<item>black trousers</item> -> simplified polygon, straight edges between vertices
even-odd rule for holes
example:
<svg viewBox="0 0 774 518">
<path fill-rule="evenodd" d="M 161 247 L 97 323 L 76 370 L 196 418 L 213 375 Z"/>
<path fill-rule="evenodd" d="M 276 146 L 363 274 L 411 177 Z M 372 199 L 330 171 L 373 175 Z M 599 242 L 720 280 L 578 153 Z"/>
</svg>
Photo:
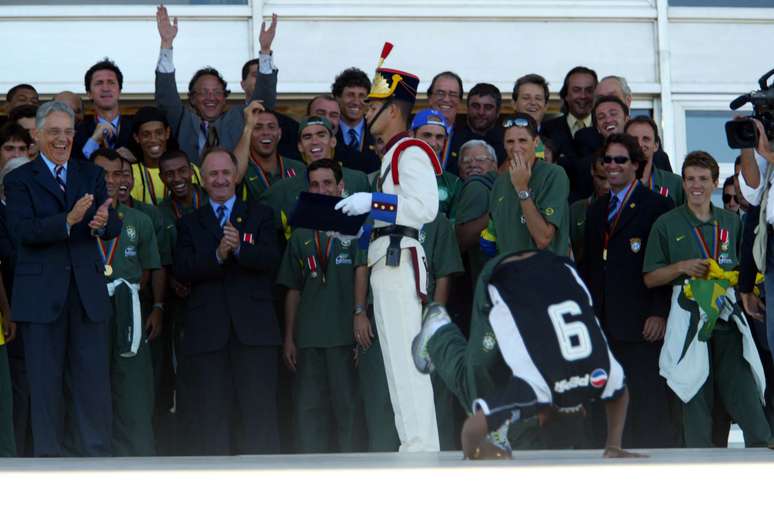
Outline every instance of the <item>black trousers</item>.
<svg viewBox="0 0 774 518">
<path fill-rule="evenodd" d="M 232 327 L 226 348 L 217 351 L 193 355 L 184 355 L 179 358 L 178 377 L 181 383 L 178 392 L 178 406 L 186 433 L 188 454 L 196 455 L 266 454 L 279 452 L 279 438 L 277 422 L 277 388 L 279 347 L 247 346 L 240 342 Z"/>
<path fill-rule="evenodd" d="M 111 430 L 112 416 L 106 322 L 91 322 L 82 305 L 74 279 L 71 278 L 67 299 L 58 318 L 53 323 L 43 324 L 26 322 L 22 324 L 25 360 L 30 391 L 30 409 L 34 456 L 62 456 L 65 433 L 65 408 L 73 413 L 69 417 L 74 427 L 81 454 L 88 456 L 111 456 Z M 69 394 L 73 401 L 65 402 L 65 373 L 67 369 L 70 381 Z"/>
</svg>

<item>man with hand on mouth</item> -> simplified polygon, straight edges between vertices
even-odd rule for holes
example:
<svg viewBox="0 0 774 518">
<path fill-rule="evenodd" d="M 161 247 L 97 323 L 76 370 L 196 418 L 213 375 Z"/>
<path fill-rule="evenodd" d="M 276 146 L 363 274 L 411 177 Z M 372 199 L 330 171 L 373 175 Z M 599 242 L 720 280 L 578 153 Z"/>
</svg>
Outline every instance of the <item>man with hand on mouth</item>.
<svg viewBox="0 0 774 518">
<path fill-rule="evenodd" d="M 713 403 L 721 400 L 726 411 L 743 430 L 746 446 L 765 446 L 771 434 L 763 409 L 765 383 L 763 368 L 748 325 L 737 303 L 734 287 L 729 280 L 720 298 L 714 296 L 722 288 L 718 283 L 714 286 L 711 306 L 717 309 L 715 326 L 708 329 L 703 316 L 709 317 L 706 311 L 701 309 L 695 291 L 689 299 L 686 281 L 693 279 L 706 279 L 710 273 L 710 259 L 714 260 L 723 272 L 738 268 L 741 237 L 741 222 L 737 216 L 712 205 L 711 197 L 719 178 L 719 168 L 715 159 L 705 151 L 695 151 L 687 155 L 682 167 L 683 185 L 687 203 L 661 216 L 654 224 L 648 241 L 643 268 L 645 285 L 650 288 L 658 286 L 672 286 L 672 302 L 659 363 L 661 373 L 678 399 L 682 420 L 682 445 L 689 448 L 712 447 Z"/>
<path fill-rule="evenodd" d="M 250 199 L 257 202 L 272 185 L 283 179 L 295 177 L 304 173 L 305 165 L 299 162 L 280 155 L 277 149 L 282 138 L 282 130 L 279 124 L 278 116 L 273 112 L 264 110 L 255 103 L 246 107 L 244 111 L 245 123 L 241 139 L 234 151 L 240 165 L 238 172 L 243 178 L 241 189 L 237 189 L 243 200 Z"/>
<path fill-rule="evenodd" d="M 99 239 L 98 248 L 105 261 L 106 279 L 113 309 L 108 328 L 113 418 L 112 434 L 113 454 L 117 456 L 151 456 L 155 454 L 155 443 L 153 429 L 153 415 L 154 393 L 152 353 L 150 341 L 158 329 L 143 323 L 142 316 L 148 314 L 141 309 L 140 292 L 154 271 L 163 271 L 153 223 L 147 215 L 126 205 L 131 199 L 129 186 L 132 176 L 129 166 L 114 150 L 102 148 L 92 153 L 92 161 L 105 171 L 106 188 L 112 204 L 123 224 L 120 236 L 107 240 Z M 161 321 L 159 312 L 156 325 L 160 326 Z"/>
<path fill-rule="evenodd" d="M 171 130 L 166 117 L 162 111 L 155 107 L 147 106 L 139 109 L 133 119 L 132 135 L 137 148 L 139 161 L 132 165 L 133 183 L 131 190 L 131 196 L 135 199 L 146 204 L 158 206 L 165 197 L 169 194 L 160 174 L 159 165 L 159 158 L 169 149 Z M 200 183 L 197 166 L 192 166 L 194 171 L 194 182 Z"/>
<path fill-rule="evenodd" d="M 131 138 L 132 116 L 121 115 L 119 103 L 123 84 L 123 74 L 116 64 L 107 58 L 93 65 L 86 73 L 84 78 L 85 88 L 89 98 L 93 103 L 95 115 L 84 119 L 81 123 L 77 125 L 74 146 L 79 156 L 88 159 L 97 148 L 105 147 L 116 150 L 123 156 L 129 159 L 134 158 L 128 148 Z"/>
<path fill-rule="evenodd" d="M 627 121 L 624 128 L 625 133 L 635 137 L 638 141 L 647 161 L 642 175 L 641 182 L 650 189 L 664 196 L 670 197 L 676 206 L 682 205 L 685 199 L 681 177 L 669 171 L 659 168 L 655 163 L 657 153 L 660 149 L 659 138 L 656 123 L 648 116 L 639 116 Z"/>
</svg>

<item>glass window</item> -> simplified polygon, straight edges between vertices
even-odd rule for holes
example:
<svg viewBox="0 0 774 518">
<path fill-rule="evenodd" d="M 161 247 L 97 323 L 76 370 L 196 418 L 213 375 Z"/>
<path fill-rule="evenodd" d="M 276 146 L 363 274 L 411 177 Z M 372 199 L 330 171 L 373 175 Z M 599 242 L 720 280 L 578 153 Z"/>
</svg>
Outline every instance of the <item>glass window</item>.
<svg viewBox="0 0 774 518">
<path fill-rule="evenodd" d="M 709 152 L 719 163 L 733 163 L 739 152 L 730 148 L 727 142 L 725 131 L 725 123 L 730 120 L 736 115 L 750 115 L 751 112 L 713 111 L 697 111 L 686 111 L 686 135 L 687 151 L 702 150 Z"/>
<path fill-rule="evenodd" d="M 679 7 L 685 6 L 690 7 L 759 7 L 774 7 L 774 2 L 771 0 L 669 0 L 669 4 L 672 6 Z"/>
</svg>

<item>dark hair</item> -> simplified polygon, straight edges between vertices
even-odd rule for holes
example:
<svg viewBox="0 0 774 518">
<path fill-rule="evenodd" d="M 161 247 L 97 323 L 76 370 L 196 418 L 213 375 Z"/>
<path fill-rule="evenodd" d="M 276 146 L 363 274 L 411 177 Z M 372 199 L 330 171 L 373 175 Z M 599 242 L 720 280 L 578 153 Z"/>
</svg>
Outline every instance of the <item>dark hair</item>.
<svg viewBox="0 0 774 518">
<path fill-rule="evenodd" d="M 336 76 L 334 81 L 331 86 L 331 92 L 334 97 L 339 97 L 343 94 L 343 90 L 347 87 L 362 87 L 368 92 L 371 88 L 371 83 L 365 72 L 355 67 L 351 67 L 346 69 Z"/>
<path fill-rule="evenodd" d="M 179 158 L 184 159 L 186 163 L 190 163 L 190 159 L 185 152 L 179 149 L 167 149 L 161 156 L 158 161 L 160 172 L 163 172 L 163 163 Z"/>
<path fill-rule="evenodd" d="M 224 91 L 224 95 L 226 98 L 230 94 L 230 90 L 228 90 L 226 81 L 224 79 L 216 69 L 212 67 L 205 67 L 196 71 L 189 83 L 188 88 L 189 98 L 194 92 L 194 87 L 196 83 L 201 77 L 206 76 L 212 76 L 216 78 L 220 83 Z"/>
<path fill-rule="evenodd" d="M 8 116 L 8 120 L 13 122 L 17 122 L 20 118 L 35 118 L 38 107 L 34 105 L 25 104 L 17 106 L 10 111 Z"/>
<path fill-rule="evenodd" d="M 504 133 L 513 127 L 519 127 L 527 130 L 533 139 L 538 137 L 537 123 L 533 117 L 530 114 L 522 112 L 517 112 L 503 122 L 503 127 L 505 128 Z M 512 126 L 508 127 L 509 121 L 516 119 L 524 119 L 528 122 L 528 126 Z"/>
<path fill-rule="evenodd" d="M 0 146 L 4 145 L 7 142 L 15 140 L 22 141 L 29 147 L 33 142 L 28 130 L 21 126 L 15 122 L 9 121 L 0 128 Z"/>
<path fill-rule="evenodd" d="M 642 151 L 636 138 L 630 135 L 623 133 L 613 134 L 608 136 L 603 146 L 602 151 L 604 155 L 612 144 L 619 144 L 626 148 L 629 155 L 630 160 L 638 165 L 636 173 L 636 177 L 637 179 L 641 178 L 647 161 Z"/>
<path fill-rule="evenodd" d="M 736 167 L 740 166 L 741 162 L 741 155 L 738 155 L 735 159 L 734 164 L 735 169 Z"/>
<path fill-rule="evenodd" d="M 601 104 L 606 103 L 614 103 L 619 105 L 622 109 L 625 115 L 628 116 L 629 114 L 629 110 L 628 106 L 624 102 L 624 101 L 615 96 L 609 95 L 607 96 L 601 96 L 596 98 L 593 106 L 592 115 L 595 117 L 596 110 Z"/>
<path fill-rule="evenodd" d="M 37 95 L 37 90 L 29 84 L 23 83 L 22 84 L 18 84 L 9 89 L 6 95 L 6 102 L 10 102 L 11 100 L 19 90 L 28 89 L 36 92 Z"/>
<path fill-rule="evenodd" d="M 736 188 L 735 181 L 735 176 L 737 175 L 732 175 L 728 177 L 727 177 L 723 184 L 722 189 L 722 190 L 726 190 L 724 189 L 729 186 L 734 186 L 732 187 Z"/>
<path fill-rule="evenodd" d="M 258 58 L 254 58 L 247 61 L 243 66 L 241 72 L 241 77 L 243 81 L 246 79 L 249 73 L 250 67 L 253 65 L 259 66 L 260 61 Z"/>
<path fill-rule="evenodd" d="M 541 136 L 541 140 L 543 144 L 545 149 L 548 149 L 551 153 L 554 163 L 559 159 L 560 155 L 559 147 L 557 145 L 554 140 L 544 136 Z"/>
<path fill-rule="evenodd" d="M 236 157 L 232 151 L 226 148 L 218 146 L 214 146 L 206 149 L 202 157 L 201 162 L 201 169 L 203 175 L 203 166 L 207 157 L 212 154 L 219 153 L 224 153 L 228 155 L 233 164 L 236 170 L 238 167 L 238 161 Z"/>
<path fill-rule="evenodd" d="M 651 127 L 653 131 L 654 135 L 654 139 L 657 143 L 659 141 L 659 137 L 658 128 L 655 122 L 651 117 L 645 115 L 641 115 L 630 119 L 627 121 L 624 127 L 624 132 L 627 132 L 629 128 L 633 125 L 638 124 L 645 124 Z"/>
<path fill-rule="evenodd" d="M 494 99 L 498 110 L 500 109 L 502 101 L 501 93 L 497 87 L 488 83 L 478 83 L 469 91 L 468 95 L 467 104 L 469 105 L 471 96 L 489 96 Z"/>
<path fill-rule="evenodd" d="M 124 159 L 113 149 L 105 147 L 100 147 L 94 151 L 91 155 L 89 159 L 91 162 L 95 162 L 97 158 L 103 158 L 109 161 L 122 160 Z"/>
<path fill-rule="evenodd" d="M 544 93 L 546 105 L 548 104 L 550 95 L 548 83 L 544 77 L 538 74 L 527 74 L 520 77 L 515 82 L 512 94 L 512 100 L 517 101 L 518 91 L 521 86 L 528 84 L 533 84 L 542 87 Z"/>
<path fill-rule="evenodd" d="M 569 85 L 569 81 L 570 77 L 576 74 L 584 74 L 591 75 L 594 79 L 595 87 L 598 81 L 597 73 L 594 70 L 584 66 L 576 66 L 569 71 L 566 75 L 564 79 L 563 85 L 559 93 L 560 98 L 564 101 L 566 97 L 568 91 Z"/>
<path fill-rule="evenodd" d="M 133 117 L 132 122 L 132 134 L 136 135 L 139 133 L 141 126 L 149 122 L 161 122 L 166 129 L 170 126 L 165 115 L 163 112 L 154 106 L 145 106 L 140 108 L 139 108 Z"/>
<path fill-rule="evenodd" d="M 309 179 L 310 173 L 315 170 L 322 169 L 329 169 L 333 171 L 335 179 L 337 183 L 341 181 L 343 177 L 342 169 L 339 163 L 335 160 L 327 158 L 325 158 L 314 161 L 307 166 L 307 179 Z"/>
<path fill-rule="evenodd" d="M 683 163 L 681 171 L 681 176 L 685 179 L 685 171 L 687 167 L 697 167 L 707 169 L 711 172 L 712 181 L 717 181 L 719 177 L 719 167 L 717 161 L 708 153 L 704 151 L 693 151 L 686 156 Z"/>
<path fill-rule="evenodd" d="M 428 89 L 427 93 L 428 97 L 432 96 L 433 91 L 435 83 L 437 80 L 443 77 L 448 77 L 454 79 L 458 83 L 459 89 L 459 100 L 463 99 L 464 92 L 462 79 L 459 75 L 451 71 L 444 71 L 434 76 Z"/>
<path fill-rule="evenodd" d="M 322 94 L 314 96 L 307 104 L 306 111 L 306 115 L 311 115 L 311 107 L 315 101 L 319 99 L 323 99 L 329 101 L 337 102 L 335 97 L 331 94 Z"/>
<path fill-rule="evenodd" d="M 103 70 L 108 70 L 115 73 L 119 86 L 119 90 L 123 90 L 123 74 L 115 63 L 106 57 L 103 60 L 98 62 L 88 69 L 84 77 L 85 91 L 89 92 L 93 75 L 98 71 Z"/>
</svg>

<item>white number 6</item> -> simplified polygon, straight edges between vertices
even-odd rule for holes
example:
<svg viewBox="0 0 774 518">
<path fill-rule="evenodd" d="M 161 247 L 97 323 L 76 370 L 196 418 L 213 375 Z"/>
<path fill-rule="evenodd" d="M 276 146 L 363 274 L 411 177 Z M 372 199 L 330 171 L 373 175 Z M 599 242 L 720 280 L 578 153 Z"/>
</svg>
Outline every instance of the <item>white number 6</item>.
<svg viewBox="0 0 774 518">
<path fill-rule="evenodd" d="M 578 304 L 570 299 L 561 303 L 552 305 L 548 307 L 548 313 L 554 327 L 562 356 L 569 361 L 574 361 L 586 358 L 592 353 L 592 346 L 590 336 L 587 328 L 584 323 L 579 321 L 571 322 L 566 321 L 566 316 L 577 316 L 583 314 Z M 573 344 L 574 336 L 577 342 Z"/>
</svg>

